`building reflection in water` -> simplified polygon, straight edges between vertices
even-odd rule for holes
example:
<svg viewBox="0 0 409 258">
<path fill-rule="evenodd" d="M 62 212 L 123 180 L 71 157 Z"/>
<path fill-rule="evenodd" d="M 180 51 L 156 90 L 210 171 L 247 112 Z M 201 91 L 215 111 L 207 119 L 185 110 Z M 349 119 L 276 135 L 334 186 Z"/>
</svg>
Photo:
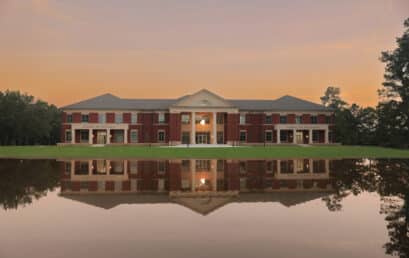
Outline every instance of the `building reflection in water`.
<svg viewBox="0 0 409 258">
<path fill-rule="evenodd" d="M 333 192 L 330 175 L 330 160 L 300 159 L 292 159 L 290 160 L 65 160 L 62 164 L 61 196 L 107 209 L 126 203 L 162 203 L 171 202 L 180 204 L 204 215 L 209 213 L 226 204 L 233 202 L 279 202 L 284 205 L 290 206 L 326 196 Z"/>
</svg>

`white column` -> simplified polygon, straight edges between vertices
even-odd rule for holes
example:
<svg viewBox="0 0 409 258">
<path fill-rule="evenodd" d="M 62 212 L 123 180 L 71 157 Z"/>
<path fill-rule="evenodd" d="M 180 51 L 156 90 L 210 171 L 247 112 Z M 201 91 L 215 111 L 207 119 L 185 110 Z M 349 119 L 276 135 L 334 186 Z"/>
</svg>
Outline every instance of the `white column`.
<svg viewBox="0 0 409 258">
<path fill-rule="evenodd" d="M 92 160 L 89 160 L 88 163 L 88 175 L 92 175 L 93 164 Z"/>
<path fill-rule="evenodd" d="M 194 160 L 190 160 L 191 177 L 191 191 L 194 192 L 195 192 L 195 187 L 196 189 L 195 182 L 196 166 L 196 161 Z"/>
<path fill-rule="evenodd" d="M 213 130 L 212 135 L 213 133 L 212 138 L 213 136 L 212 141 L 213 144 L 217 144 L 217 121 L 216 116 L 217 118 L 217 113 L 215 112 L 213 112 Z"/>
<path fill-rule="evenodd" d="M 91 129 L 89 129 L 89 144 L 93 144 L 93 130 Z"/>
<path fill-rule="evenodd" d="M 75 129 L 71 129 L 71 143 L 74 144 L 75 144 L 75 137 L 76 139 L 75 134 Z"/>
<path fill-rule="evenodd" d="M 126 129 L 124 129 L 124 144 L 127 144 L 128 142 L 128 130 Z"/>
<path fill-rule="evenodd" d="M 281 136 L 281 130 L 279 129 L 277 129 L 277 144 L 280 144 L 281 142 L 281 138 L 280 140 Z"/>
<path fill-rule="evenodd" d="M 75 171 L 75 160 L 72 160 L 70 161 L 71 165 L 71 170 L 70 171 L 71 175 L 74 175 Z"/>
<path fill-rule="evenodd" d="M 212 182 L 212 191 L 217 191 L 217 160 L 212 160 L 211 163 Z"/>
<path fill-rule="evenodd" d="M 324 132 L 325 138 L 325 144 L 328 144 L 329 140 L 329 137 L 328 132 L 329 132 L 327 128 Z"/>
<path fill-rule="evenodd" d="M 106 162 L 107 166 L 107 175 L 110 175 L 112 167 L 111 166 L 111 162 L 110 164 L 111 161 L 110 160 L 106 160 L 107 164 Z"/>
<path fill-rule="evenodd" d="M 281 160 L 277 160 L 277 174 L 281 174 L 281 162 L 280 164 Z"/>
<path fill-rule="evenodd" d="M 190 142 L 191 144 L 195 144 L 196 143 L 195 140 L 195 124 L 196 126 L 195 121 L 195 112 L 192 112 L 191 115 L 191 138 Z"/>
<path fill-rule="evenodd" d="M 309 131 L 309 144 L 313 144 L 313 131 L 311 128 Z"/>
<path fill-rule="evenodd" d="M 110 129 L 107 129 L 107 135 L 106 144 L 110 144 L 111 143 L 110 140 L 111 134 Z"/>
<path fill-rule="evenodd" d="M 297 130 L 293 129 L 293 143 L 296 143 L 296 131 Z"/>
</svg>

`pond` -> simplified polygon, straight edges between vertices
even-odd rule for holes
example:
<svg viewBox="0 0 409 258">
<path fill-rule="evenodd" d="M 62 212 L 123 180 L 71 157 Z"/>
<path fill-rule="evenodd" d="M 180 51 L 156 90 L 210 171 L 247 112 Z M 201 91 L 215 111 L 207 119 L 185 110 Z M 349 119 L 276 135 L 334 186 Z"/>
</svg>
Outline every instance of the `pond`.
<svg viewBox="0 0 409 258">
<path fill-rule="evenodd" d="M 218 160 L 85 160 L 11 160 L 0 160 L 0 257 L 40 257 L 44 258 L 73 257 L 245 257 L 389 257 L 393 255 L 403 257 L 409 256 L 409 160 L 395 159 L 354 159 Z"/>
</svg>

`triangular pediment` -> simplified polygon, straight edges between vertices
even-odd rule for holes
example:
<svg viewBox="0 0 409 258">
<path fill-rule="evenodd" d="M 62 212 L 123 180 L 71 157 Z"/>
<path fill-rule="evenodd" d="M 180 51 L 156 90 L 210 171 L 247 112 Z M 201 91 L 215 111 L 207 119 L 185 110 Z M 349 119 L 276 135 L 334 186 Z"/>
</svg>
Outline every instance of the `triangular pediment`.
<svg viewBox="0 0 409 258">
<path fill-rule="evenodd" d="M 218 108 L 233 108 L 234 106 L 228 101 L 216 94 L 205 89 L 203 89 L 191 95 L 186 96 L 171 106 L 174 107 L 202 107 L 209 108 L 213 107 Z"/>
<path fill-rule="evenodd" d="M 182 197 L 174 198 L 173 200 L 174 202 L 186 207 L 200 214 L 205 215 L 206 215 L 227 204 L 233 201 L 233 197 L 229 196 L 230 197 L 221 197 L 209 196 L 205 197 L 201 196 L 203 197 Z"/>
</svg>

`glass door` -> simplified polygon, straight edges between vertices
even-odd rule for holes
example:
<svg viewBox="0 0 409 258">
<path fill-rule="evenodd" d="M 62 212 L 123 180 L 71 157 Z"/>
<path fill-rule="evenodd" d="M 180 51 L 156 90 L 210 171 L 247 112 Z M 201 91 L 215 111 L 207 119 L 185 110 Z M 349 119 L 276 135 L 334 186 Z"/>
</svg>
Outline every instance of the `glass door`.
<svg viewBox="0 0 409 258">
<path fill-rule="evenodd" d="M 196 143 L 199 144 L 208 144 L 209 142 L 209 135 L 211 134 L 207 133 L 196 133 Z"/>
</svg>

